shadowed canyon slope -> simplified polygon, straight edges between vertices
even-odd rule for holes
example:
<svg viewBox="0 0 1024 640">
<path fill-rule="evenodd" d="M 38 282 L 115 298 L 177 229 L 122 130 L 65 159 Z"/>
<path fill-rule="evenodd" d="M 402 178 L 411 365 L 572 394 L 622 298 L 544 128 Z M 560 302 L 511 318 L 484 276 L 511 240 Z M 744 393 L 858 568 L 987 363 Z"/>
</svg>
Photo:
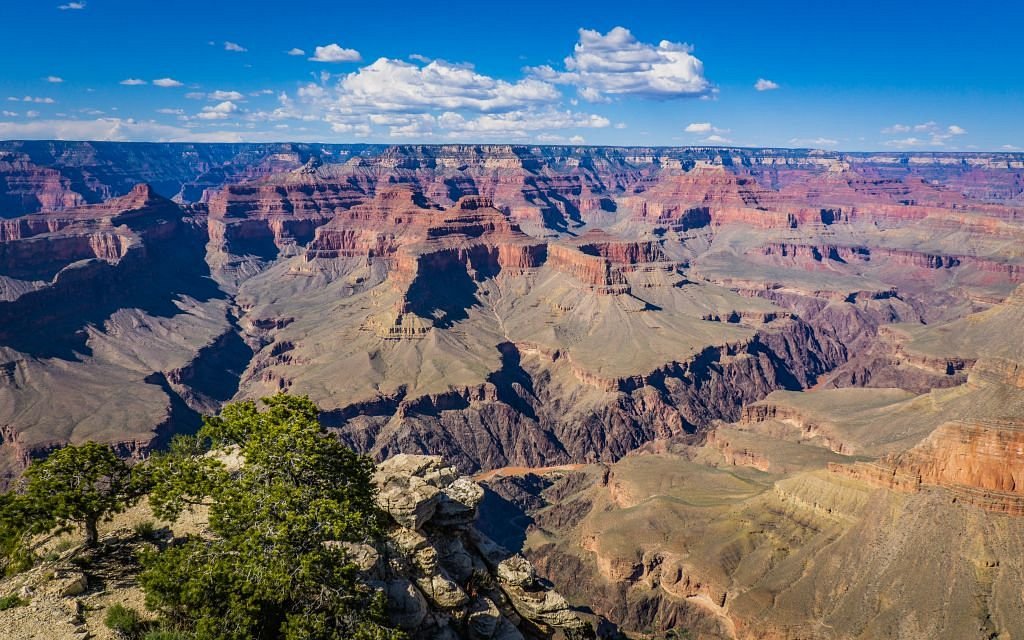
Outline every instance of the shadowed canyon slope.
<svg viewBox="0 0 1024 640">
<path fill-rule="evenodd" d="M 92 439 L 115 443 L 125 455 L 141 455 L 232 399 L 264 396 L 282 389 L 308 395 L 324 409 L 324 423 L 352 446 L 381 460 L 398 453 L 441 454 L 464 473 L 514 467 L 491 478 L 490 513 L 512 514 L 525 530 L 491 533 L 525 552 L 565 595 L 632 632 L 657 633 L 680 625 L 708 638 L 984 638 L 1022 635 L 1020 544 L 1024 536 L 1024 329 L 1024 154 L 854 154 L 778 149 L 317 145 L 143 145 L 108 143 L 0 142 L 0 469 L 8 478 L 55 446 Z M 939 584 L 916 589 L 922 566 Z M 528 471 L 563 464 L 553 476 Z"/>
<path fill-rule="evenodd" d="M 975 361 L 963 384 L 918 393 L 900 389 L 822 388 L 805 392 L 777 391 L 746 407 L 738 422 L 717 424 L 701 438 L 676 438 L 650 443 L 611 465 L 596 465 L 541 476 L 493 475 L 491 509 L 517 517 L 527 531 L 526 553 L 547 576 L 576 575 L 560 584 L 567 595 L 633 630 L 664 630 L 682 626 L 705 638 L 1012 638 L 1024 633 L 1024 604 L 1019 597 L 1024 571 L 1019 551 L 1024 541 L 1024 444 L 1024 386 L 1021 377 L 1020 332 L 1023 286 L 1002 303 L 947 325 L 916 325 L 903 345 L 908 364 L 942 356 L 947 362 Z"/>
</svg>

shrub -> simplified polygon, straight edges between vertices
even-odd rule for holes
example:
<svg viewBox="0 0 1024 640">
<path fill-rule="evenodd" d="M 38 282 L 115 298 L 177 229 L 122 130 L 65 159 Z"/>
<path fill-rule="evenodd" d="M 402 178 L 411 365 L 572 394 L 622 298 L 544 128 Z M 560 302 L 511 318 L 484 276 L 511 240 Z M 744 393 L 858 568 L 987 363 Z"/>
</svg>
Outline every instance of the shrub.
<svg viewBox="0 0 1024 640">
<path fill-rule="evenodd" d="M 16 594 L 11 594 L 0 598 L 0 611 L 3 611 L 27 604 L 27 601 Z"/>
<path fill-rule="evenodd" d="M 80 542 L 76 542 L 76 540 L 71 538 L 66 538 L 58 541 L 54 546 L 53 551 L 60 555 L 80 545 Z"/>
<path fill-rule="evenodd" d="M 32 537 L 47 530 L 53 524 L 52 520 L 47 521 L 44 515 L 34 508 L 26 498 L 13 492 L 0 493 L 0 573 L 9 575 L 26 570 L 38 559 L 31 546 Z"/>
<path fill-rule="evenodd" d="M 144 539 L 153 539 L 156 529 L 155 523 L 151 520 L 145 520 L 147 521 L 136 522 L 133 528 L 135 535 Z"/>
<path fill-rule="evenodd" d="M 142 629 L 142 623 L 136 610 L 119 604 L 113 604 L 107 611 L 104 622 L 107 627 L 113 631 L 118 637 L 128 639 L 133 639 L 138 637 Z"/>
</svg>

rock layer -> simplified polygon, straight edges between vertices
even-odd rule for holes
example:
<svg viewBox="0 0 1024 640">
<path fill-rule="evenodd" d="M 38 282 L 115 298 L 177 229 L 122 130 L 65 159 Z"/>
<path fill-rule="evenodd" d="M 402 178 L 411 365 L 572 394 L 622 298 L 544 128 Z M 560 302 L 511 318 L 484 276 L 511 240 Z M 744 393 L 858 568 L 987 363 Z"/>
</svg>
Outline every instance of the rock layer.
<svg viewBox="0 0 1024 640">
<path fill-rule="evenodd" d="M 435 456 L 400 455 L 393 457 L 379 465 L 374 479 L 379 488 L 378 502 L 395 522 L 388 531 L 386 543 L 379 549 L 353 547 L 365 576 L 387 594 L 389 620 L 414 638 L 467 638 L 472 640 L 564 638 L 569 640 L 593 637 L 593 629 L 572 610 L 564 598 L 538 581 L 534 567 L 521 556 L 502 548 L 474 527 L 478 506 L 483 497 L 483 489 Z"/>
<path fill-rule="evenodd" d="M 16 408 L 0 416 L 20 446 L 9 458 L 94 434 L 143 449 L 232 397 L 257 396 L 283 389 L 311 394 L 349 443 L 380 458 L 399 451 L 443 452 L 462 469 L 615 459 L 652 438 L 708 428 L 714 420 L 739 418 L 740 407 L 778 389 L 893 385 L 917 391 L 961 384 L 977 358 L 938 358 L 906 347 L 891 323 L 946 322 L 1003 300 L 1021 280 L 1019 154 L 914 155 L 911 163 L 895 155 L 707 148 L 645 149 L 505 146 L 151 145 L 10 142 L 1 144 L 4 208 L 0 236 L 0 298 L 8 310 L 3 329 L 5 392 Z M 35 399 L 51 388 L 82 389 L 84 380 L 107 378 L 156 406 L 132 427 L 85 398 L 51 410 Z M 954 228 L 971 239 L 954 245 L 938 232 Z M 46 341 L 33 338 L 35 325 L 51 327 Z M 226 382 L 209 375 L 215 365 L 229 370 Z M 988 357 L 974 375 L 1003 365 Z M 152 183 L 133 192 L 133 179 Z"/>
</svg>

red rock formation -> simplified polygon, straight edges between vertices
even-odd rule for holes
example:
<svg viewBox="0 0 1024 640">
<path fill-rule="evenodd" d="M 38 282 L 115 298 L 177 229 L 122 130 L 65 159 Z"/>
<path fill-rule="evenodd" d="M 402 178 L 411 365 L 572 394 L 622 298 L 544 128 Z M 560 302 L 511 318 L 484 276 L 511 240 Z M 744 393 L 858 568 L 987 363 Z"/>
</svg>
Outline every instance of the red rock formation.
<svg viewBox="0 0 1024 640">
<path fill-rule="evenodd" d="M 585 254 L 603 257 L 612 263 L 617 264 L 632 265 L 666 260 L 659 241 L 628 241 L 618 240 L 603 231 L 591 231 L 580 237 L 577 242 L 577 248 Z"/>
<path fill-rule="evenodd" d="M 852 454 L 856 452 L 856 447 L 836 437 L 827 424 L 819 424 L 794 408 L 765 401 L 743 407 L 739 424 L 750 425 L 776 420 L 790 424 L 799 431 L 798 441 L 813 440 L 822 442 L 828 449 L 841 454 Z"/>
<path fill-rule="evenodd" d="M 924 485 L 938 486 L 948 490 L 960 501 L 992 511 L 1024 516 L 1024 421 L 1017 419 L 1002 420 L 979 420 L 950 422 L 940 426 L 929 437 L 907 452 L 890 455 L 875 463 L 856 463 L 852 465 L 829 465 L 832 471 L 901 491 L 918 491 Z"/>
<path fill-rule="evenodd" d="M 706 441 L 707 445 L 715 448 L 721 453 L 727 464 L 737 466 L 746 466 L 767 472 L 772 464 L 761 452 L 744 447 L 736 447 L 728 437 L 724 437 L 718 429 L 714 429 L 708 432 Z"/>
<path fill-rule="evenodd" d="M 176 206 L 154 194 L 148 185 L 140 184 L 126 195 L 101 204 L 84 206 L 56 213 L 36 214 L 5 221 L 0 229 L 0 274 L 29 279 L 48 279 L 63 267 L 80 260 L 94 258 L 115 264 L 133 250 L 142 250 L 142 239 L 166 238 L 173 234 L 182 212 Z"/>
<path fill-rule="evenodd" d="M 558 244 L 550 244 L 548 248 L 548 257 L 547 264 L 557 270 L 565 272 L 584 284 L 589 286 L 602 293 L 624 293 L 629 291 L 628 285 L 621 271 L 613 267 L 606 258 L 586 254 L 577 249 Z"/>
</svg>

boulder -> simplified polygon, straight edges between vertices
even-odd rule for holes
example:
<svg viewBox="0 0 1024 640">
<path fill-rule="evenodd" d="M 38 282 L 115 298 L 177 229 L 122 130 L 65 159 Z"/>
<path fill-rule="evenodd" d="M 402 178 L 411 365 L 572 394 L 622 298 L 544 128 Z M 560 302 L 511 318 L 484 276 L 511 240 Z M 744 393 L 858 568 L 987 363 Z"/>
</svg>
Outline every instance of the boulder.
<svg viewBox="0 0 1024 640">
<path fill-rule="evenodd" d="M 526 560 L 522 555 L 517 554 L 499 562 L 496 569 L 497 576 L 502 583 L 507 585 L 519 587 L 528 587 L 534 584 L 536 580 L 536 573 L 534 568 L 530 562 Z"/>
<path fill-rule="evenodd" d="M 48 585 L 46 591 L 54 593 L 62 597 L 73 597 L 84 593 L 88 587 L 88 582 L 84 573 L 78 572 L 69 572 L 62 575 L 56 576 L 50 585 Z"/>
<path fill-rule="evenodd" d="M 447 576 L 443 570 L 433 574 L 417 578 L 416 584 L 431 603 L 443 609 L 454 609 L 462 606 L 469 602 L 469 597 L 461 587 Z"/>
<path fill-rule="evenodd" d="M 564 597 L 552 590 L 543 589 L 529 590 L 518 587 L 508 587 L 503 590 L 513 603 L 517 612 L 523 617 L 539 627 L 568 630 L 578 630 L 584 628 L 585 624 L 572 609 Z"/>
<path fill-rule="evenodd" d="M 438 526 L 453 526 L 468 525 L 475 521 L 477 514 L 477 509 L 484 496 L 483 488 L 475 482 L 467 478 L 459 478 L 443 489 L 433 520 Z"/>
<path fill-rule="evenodd" d="M 399 577 L 394 577 L 386 582 L 383 587 L 386 599 L 386 615 L 389 623 L 401 629 L 409 631 L 417 629 L 427 616 L 429 611 L 427 603 L 424 597 L 420 592 L 409 580 Z"/>
<path fill-rule="evenodd" d="M 423 479 L 416 477 L 400 476 L 387 481 L 380 490 L 377 496 L 378 505 L 397 522 L 404 527 L 415 530 L 420 528 L 434 515 L 440 496 L 439 488 L 426 483 Z"/>
<path fill-rule="evenodd" d="M 369 574 L 374 573 L 379 569 L 380 555 L 378 551 L 372 546 L 368 544 L 350 543 L 345 542 L 338 545 L 345 553 L 348 559 L 358 566 L 361 572 Z"/>
</svg>

